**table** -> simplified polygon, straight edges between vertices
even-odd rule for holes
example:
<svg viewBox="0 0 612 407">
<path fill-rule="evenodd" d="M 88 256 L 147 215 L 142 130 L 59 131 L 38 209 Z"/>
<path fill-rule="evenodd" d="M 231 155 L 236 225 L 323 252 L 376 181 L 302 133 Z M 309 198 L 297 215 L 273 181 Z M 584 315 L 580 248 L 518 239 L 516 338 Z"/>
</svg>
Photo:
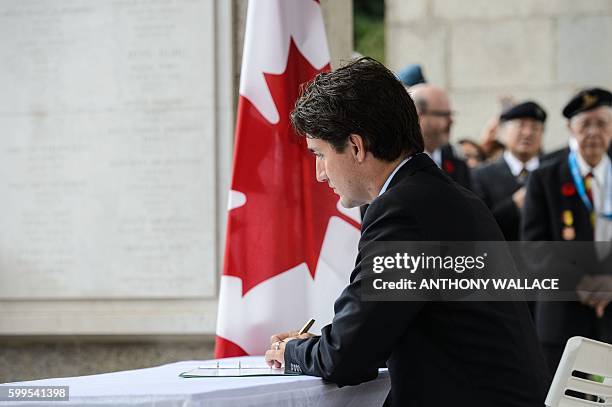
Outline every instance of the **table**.
<svg viewBox="0 0 612 407">
<path fill-rule="evenodd" d="M 0 406 L 10 405 L 19 406 L 62 406 L 66 405 L 117 406 L 193 407 L 206 406 L 304 406 L 381 406 L 390 388 L 389 376 L 387 369 L 381 369 L 377 379 L 357 386 L 347 386 L 340 388 L 336 385 L 311 376 L 282 376 L 226 378 L 180 378 L 179 374 L 197 367 L 210 361 L 184 361 L 150 368 L 78 377 L 57 378 L 14 383 L 10 385 L 69 386 L 70 401 L 36 402 L 0 402 Z M 263 356 L 238 358 L 246 363 L 263 363 Z"/>
</svg>

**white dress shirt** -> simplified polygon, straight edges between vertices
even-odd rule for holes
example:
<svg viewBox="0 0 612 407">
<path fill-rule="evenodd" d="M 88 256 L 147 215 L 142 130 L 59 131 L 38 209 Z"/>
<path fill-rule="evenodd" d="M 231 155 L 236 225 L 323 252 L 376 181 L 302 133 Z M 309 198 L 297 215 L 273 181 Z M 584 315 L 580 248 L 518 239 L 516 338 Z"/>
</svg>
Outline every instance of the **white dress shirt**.
<svg viewBox="0 0 612 407">
<path fill-rule="evenodd" d="M 527 171 L 531 172 L 537 169 L 540 164 L 538 156 L 534 157 L 525 163 L 520 160 L 509 151 L 505 150 L 503 154 L 503 158 L 509 167 L 511 172 L 513 176 L 518 177 L 524 167 Z"/>
<path fill-rule="evenodd" d="M 439 148 L 430 153 L 426 150 L 424 150 L 425 153 L 430 156 L 430 157 L 436 164 L 439 168 L 442 168 L 442 153 L 440 148 Z"/>
<path fill-rule="evenodd" d="M 378 195 L 379 196 L 383 194 L 387 189 L 393 177 L 405 163 L 409 161 L 412 157 L 413 156 L 410 156 L 400 162 L 394 170 L 389 176 L 386 181 L 383 185 L 381 190 Z"/>
</svg>

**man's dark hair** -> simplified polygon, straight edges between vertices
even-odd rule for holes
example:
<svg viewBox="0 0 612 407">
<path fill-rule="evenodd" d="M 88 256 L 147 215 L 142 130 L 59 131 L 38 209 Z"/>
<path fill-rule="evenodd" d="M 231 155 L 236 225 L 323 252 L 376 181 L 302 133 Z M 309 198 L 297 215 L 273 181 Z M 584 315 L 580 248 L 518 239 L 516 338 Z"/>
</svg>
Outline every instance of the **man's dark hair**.
<svg viewBox="0 0 612 407">
<path fill-rule="evenodd" d="M 392 161 L 402 156 L 422 152 L 425 146 L 420 130 L 417 112 L 414 104 L 407 91 L 391 71 L 374 59 L 364 56 L 332 72 L 321 73 L 304 86 L 291 114 L 291 122 L 297 134 L 327 141 L 338 152 L 343 152 L 350 134 L 358 134 L 363 138 L 366 149 L 378 159 Z"/>
</svg>

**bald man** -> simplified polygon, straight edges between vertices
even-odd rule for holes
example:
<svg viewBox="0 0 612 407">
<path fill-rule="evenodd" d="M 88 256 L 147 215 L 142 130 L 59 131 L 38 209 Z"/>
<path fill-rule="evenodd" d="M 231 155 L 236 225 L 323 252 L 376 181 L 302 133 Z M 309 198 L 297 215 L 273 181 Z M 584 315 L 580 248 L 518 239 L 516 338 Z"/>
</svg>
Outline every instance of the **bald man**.
<svg viewBox="0 0 612 407">
<path fill-rule="evenodd" d="M 453 121 L 449 98 L 444 90 L 436 86 L 427 83 L 423 83 L 407 88 L 417 108 L 421 130 L 425 144 L 425 151 L 434 161 L 440 167 L 455 181 L 466 188 L 471 187 L 469 170 L 466 163 L 455 155 L 449 143 L 451 129 Z"/>
</svg>

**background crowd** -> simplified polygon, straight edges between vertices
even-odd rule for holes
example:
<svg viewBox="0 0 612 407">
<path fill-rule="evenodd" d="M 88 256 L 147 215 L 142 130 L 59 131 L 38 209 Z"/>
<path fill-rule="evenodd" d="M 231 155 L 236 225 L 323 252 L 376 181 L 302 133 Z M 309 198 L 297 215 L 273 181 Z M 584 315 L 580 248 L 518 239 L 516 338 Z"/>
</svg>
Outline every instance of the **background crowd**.
<svg viewBox="0 0 612 407">
<path fill-rule="evenodd" d="M 509 95 L 499 96 L 500 113 L 484 124 L 482 134 L 472 139 L 454 140 L 451 134 L 454 113 L 451 101 L 444 89 L 427 82 L 419 65 L 409 65 L 397 74 L 416 103 L 426 152 L 451 178 L 479 196 L 490 209 L 507 241 L 550 241 L 583 242 L 612 242 L 612 171 L 610 143 L 612 139 L 612 94 L 609 90 L 597 87 L 582 89 L 570 98 L 561 112 L 547 112 L 545 107 L 533 100 L 515 100 Z M 607 309 L 612 290 L 605 269 L 610 263 L 609 246 L 603 253 L 593 254 L 597 261 L 577 271 L 583 274 L 576 288 L 576 302 L 543 302 L 530 305 L 544 353 L 552 370 L 556 368 L 566 341 L 572 336 L 579 335 L 612 342 L 612 310 Z M 556 151 L 543 151 L 542 141 L 547 120 L 564 120 L 570 133 L 566 146 Z"/>
</svg>

